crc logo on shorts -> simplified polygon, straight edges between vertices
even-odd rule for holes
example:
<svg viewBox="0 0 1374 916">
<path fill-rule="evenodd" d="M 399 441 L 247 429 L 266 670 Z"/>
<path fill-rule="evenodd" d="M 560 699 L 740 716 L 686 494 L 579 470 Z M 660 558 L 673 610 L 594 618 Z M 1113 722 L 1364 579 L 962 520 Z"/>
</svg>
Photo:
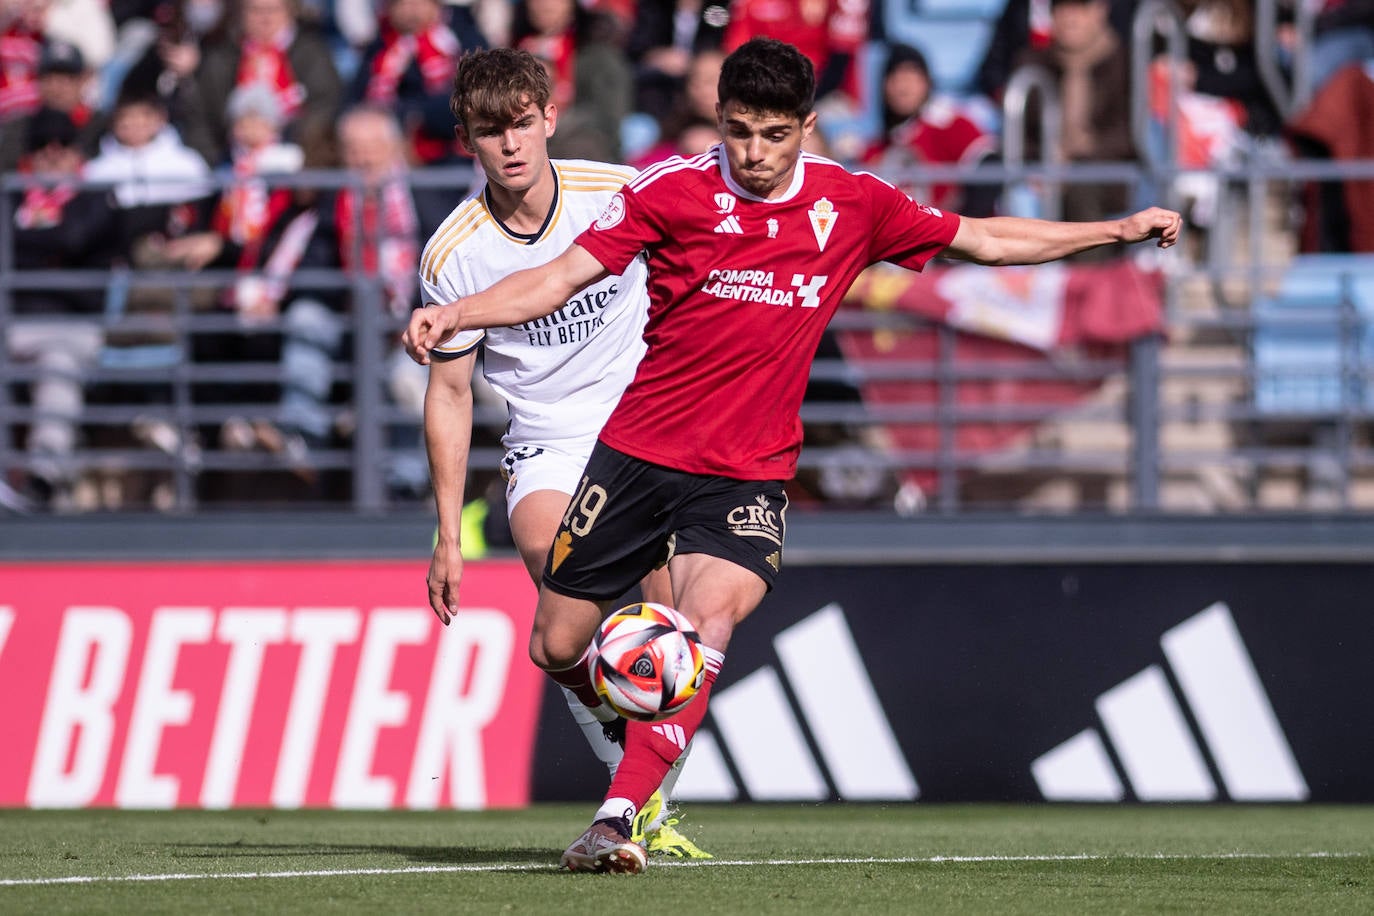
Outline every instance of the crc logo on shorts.
<svg viewBox="0 0 1374 916">
<path fill-rule="evenodd" d="M 777 510 L 766 496 L 759 494 L 751 503 L 733 508 L 727 514 L 726 522 L 733 534 L 743 537 L 759 537 L 781 546 L 783 534 L 781 513 Z"/>
<path fill-rule="evenodd" d="M 619 224 L 623 220 L 626 210 L 623 193 L 617 192 L 608 203 L 596 221 L 594 227 L 599 230 L 608 230 Z"/>
</svg>

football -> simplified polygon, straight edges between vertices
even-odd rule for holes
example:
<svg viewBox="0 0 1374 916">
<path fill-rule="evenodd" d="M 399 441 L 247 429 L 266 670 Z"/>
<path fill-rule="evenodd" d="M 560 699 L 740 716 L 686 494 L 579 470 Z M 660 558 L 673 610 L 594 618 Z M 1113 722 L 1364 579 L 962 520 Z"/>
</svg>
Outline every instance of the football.
<svg viewBox="0 0 1374 916">
<path fill-rule="evenodd" d="M 642 602 L 616 610 L 604 620 L 594 637 L 590 663 L 592 683 L 603 701 L 623 717 L 644 721 L 655 721 L 669 717 L 685 707 L 695 696 L 703 683 L 704 663 L 699 637 L 688 620 L 674 609 L 656 603 Z"/>
</svg>

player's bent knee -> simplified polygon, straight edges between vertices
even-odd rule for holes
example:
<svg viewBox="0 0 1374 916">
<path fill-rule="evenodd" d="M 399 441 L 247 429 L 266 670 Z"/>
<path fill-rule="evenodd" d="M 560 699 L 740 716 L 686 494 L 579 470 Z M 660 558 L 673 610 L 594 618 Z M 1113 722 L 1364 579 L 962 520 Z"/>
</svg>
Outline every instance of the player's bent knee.
<svg viewBox="0 0 1374 916">
<path fill-rule="evenodd" d="M 575 640 L 566 638 L 560 639 L 548 634 L 536 632 L 531 635 L 529 647 L 529 657 L 536 666 L 546 671 L 554 671 L 566 669 L 576 664 L 582 657 L 586 648 L 586 642 L 579 643 Z"/>
</svg>

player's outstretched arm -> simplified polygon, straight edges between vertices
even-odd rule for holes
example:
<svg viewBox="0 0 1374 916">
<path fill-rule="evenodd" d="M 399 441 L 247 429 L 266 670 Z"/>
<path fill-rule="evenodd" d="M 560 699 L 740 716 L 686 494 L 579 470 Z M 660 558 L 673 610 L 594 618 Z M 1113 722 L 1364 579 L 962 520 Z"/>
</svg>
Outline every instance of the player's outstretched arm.
<svg viewBox="0 0 1374 916">
<path fill-rule="evenodd" d="M 476 361 L 476 350 L 455 359 L 439 361 L 431 365 L 424 403 L 424 433 L 438 520 L 432 562 L 426 578 L 430 606 L 442 623 L 448 625 L 457 611 L 463 567 L 461 528 L 471 435 L 473 408 L 471 381 Z"/>
<path fill-rule="evenodd" d="M 1136 243 L 1155 238 L 1159 248 L 1169 248 L 1177 242 L 1181 229 L 1181 216 L 1173 211 L 1152 207 L 1121 219 L 1095 222 L 1060 222 L 1017 217 L 961 218 L 960 227 L 952 242 L 943 252 L 946 256 L 988 265 L 1038 264 L 1063 258 L 1076 253 L 1115 243 Z"/>
<path fill-rule="evenodd" d="M 608 272 L 597 259 L 575 242 L 560 255 L 544 265 L 512 273 L 483 291 L 444 305 L 431 306 L 413 311 L 402 341 L 409 355 L 419 364 L 428 365 L 430 351 L 460 330 L 513 326 L 552 314 L 582 288 L 606 276 Z"/>
</svg>

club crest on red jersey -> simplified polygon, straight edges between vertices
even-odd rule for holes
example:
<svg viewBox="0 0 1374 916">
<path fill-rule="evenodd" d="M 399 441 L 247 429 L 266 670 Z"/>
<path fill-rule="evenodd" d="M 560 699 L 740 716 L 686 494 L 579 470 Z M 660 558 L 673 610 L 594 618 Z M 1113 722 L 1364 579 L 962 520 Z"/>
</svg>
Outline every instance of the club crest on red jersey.
<svg viewBox="0 0 1374 916">
<path fill-rule="evenodd" d="M 820 251 L 824 251 L 834 225 L 838 217 L 838 213 L 829 199 L 823 197 L 815 202 L 812 209 L 808 213 L 813 231 Z"/>
</svg>

